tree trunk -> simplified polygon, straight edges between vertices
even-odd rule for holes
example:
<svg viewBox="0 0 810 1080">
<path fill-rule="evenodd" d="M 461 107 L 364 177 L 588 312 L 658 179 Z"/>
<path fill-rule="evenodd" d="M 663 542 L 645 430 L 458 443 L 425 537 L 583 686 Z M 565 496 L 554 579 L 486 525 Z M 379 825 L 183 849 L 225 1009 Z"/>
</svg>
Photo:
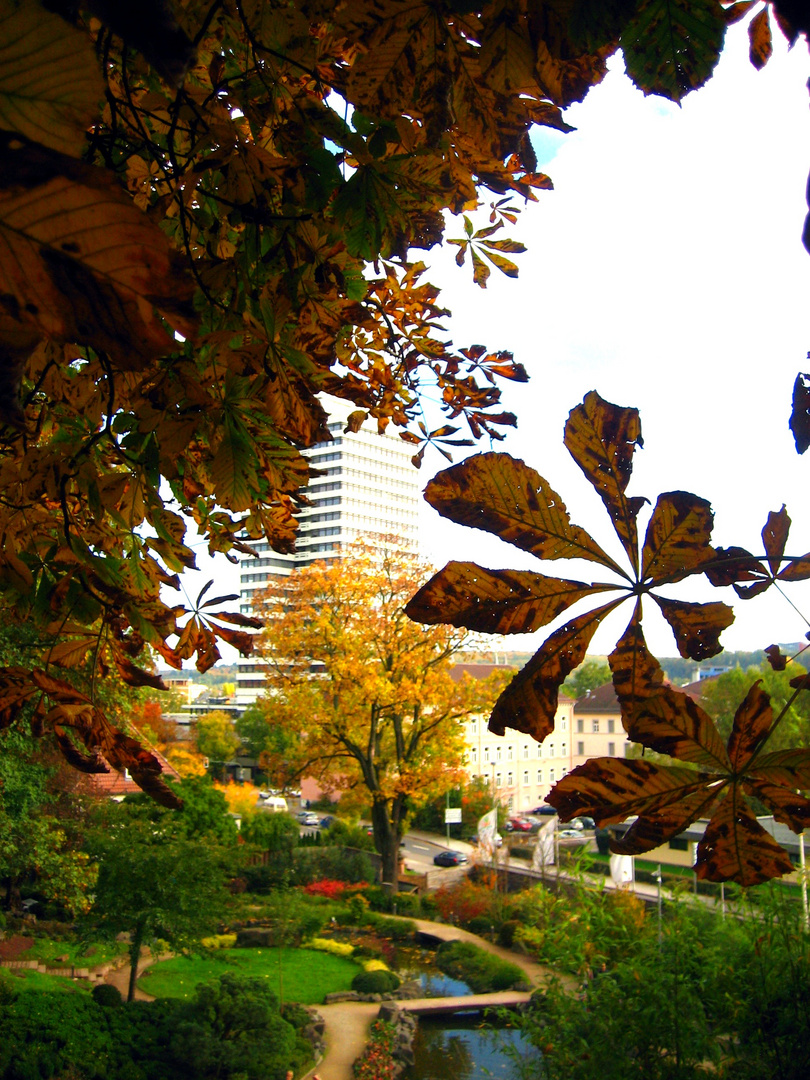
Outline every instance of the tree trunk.
<svg viewBox="0 0 810 1080">
<path fill-rule="evenodd" d="M 384 884 L 389 886 L 392 892 L 398 892 L 399 834 L 398 829 L 393 825 L 389 816 L 389 803 L 380 801 L 372 804 L 372 820 L 374 831 L 375 846 L 382 859 L 382 880 Z"/>
<path fill-rule="evenodd" d="M 130 966 L 130 973 L 128 987 L 127 1002 L 133 1001 L 135 996 L 135 991 L 137 979 L 137 972 L 141 952 L 143 937 L 143 930 L 139 926 L 134 933 L 131 942 L 129 950 Z"/>
</svg>

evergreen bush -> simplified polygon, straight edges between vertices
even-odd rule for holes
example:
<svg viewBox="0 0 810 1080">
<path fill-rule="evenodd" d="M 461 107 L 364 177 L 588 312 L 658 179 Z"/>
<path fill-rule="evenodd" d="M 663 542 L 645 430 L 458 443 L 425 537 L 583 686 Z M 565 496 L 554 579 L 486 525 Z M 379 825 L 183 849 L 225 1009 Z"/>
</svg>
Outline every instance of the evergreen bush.
<svg viewBox="0 0 810 1080">
<path fill-rule="evenodd" d="M 399 988 L 401 981 L 394 972 L 387 970 L 360 971 L 354 978 L 351 985 L 352 989 L 360 993 L 372 994 L 377 993 L 381 994 L 391 992 Z"/>
</svg>

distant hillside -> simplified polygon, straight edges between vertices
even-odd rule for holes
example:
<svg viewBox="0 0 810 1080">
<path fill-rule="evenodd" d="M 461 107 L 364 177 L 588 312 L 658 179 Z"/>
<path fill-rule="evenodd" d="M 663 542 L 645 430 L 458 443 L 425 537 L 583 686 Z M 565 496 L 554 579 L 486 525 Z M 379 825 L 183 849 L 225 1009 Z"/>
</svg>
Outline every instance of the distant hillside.
<svg viewBox="0 0 810 1080">
<path fill-rule="evenodd" d="M 719 668 L 732 668 L 739 666 L 742 670 L 759 665 L 766 660 L 764 651 L 724 651 L 718 655 L 700 663 L 677 656 L 657 658 L 668 680 L 675 685 L 682 685 L 699 680 L 699 672 Z M 481 662 L 504 664 L 519 670 L 535 655 L 531 652 L 520 652 L 494 651 L 475 654 Z M 781 650 L 786 655 L 793 655 L 802 648 L 802 644 L 781 644 Z M 584 663 L 595 662 L 607 664 L 607 656 L 588 654 Z M 804 666 L 810 666 L 810 659 Z"/>
<path fill-rule="evenodd" d="M 188 679 L 195 683 L 210 686 L 215 686 L 224 683 L 235 683 L 237 679 L 237 664 L 218 664 L 202 674 L 193 668 L 185 668 L 180 671 L 176 671 L 172 669 L 162 669 L 160 673 L 165 682 L 169 683 L 177 679 Z"/>
</svg>

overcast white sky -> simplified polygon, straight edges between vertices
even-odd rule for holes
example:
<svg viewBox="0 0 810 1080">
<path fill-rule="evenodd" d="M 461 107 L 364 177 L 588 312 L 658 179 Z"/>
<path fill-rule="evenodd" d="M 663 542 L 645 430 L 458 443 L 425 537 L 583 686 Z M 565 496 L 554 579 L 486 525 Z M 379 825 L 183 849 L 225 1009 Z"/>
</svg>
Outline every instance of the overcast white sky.
<svg viewBox="0 0 810 1080">
<path fill-rule="evenodd" d="M 569 411 L 592 388 L 614 403 L 640 409 L 645 448 L 637 453 L 631 492 L 654 500 L 660 491 L 684 489 L 710 500 L 715 511 L 715 543 L 761 551 L 760 532 L 768 513 L 786 503 L 794 523 L 789 553 L 810 551 L 810 454 L 798 457 L 787 425 L 793 381 L 810 348 L 810 258 L 801 245 L 810 145 L 807 81 L 810 57 L 801 43 L 790 54 L 779 40 L 770 65 L 757 73 L 748 62 L 745 27 L 735 27 L 712 82 L 677 106 L 656 97 L 644 97 L 627 79 L 619 56 L 605 81 L 565 115 L 576 132 L 542 134 L 534 141 L 541 166 L 556 184 L 522 215 L 518 236 L 530 249 L 518 259 L 521 278 L 511 282 L 494 270 L 485 292 L 470 284 L 470 272 L 455 270 L 451 254 L 434 259 L 431 280 L 443 286 L 457 344 L 476 342 L 512 350 L 530 373 L 531 383 L 506 391 L 506 404 L 518 415 L 518 429 L 500 446 L 537 469 L 561 495 L 575 521 L 609 544 L 612 532 L 600 501 L 562 446 L 562 428 Z M 450 558 L 473 559 L 491 567 L 520 566 L 588 575 L 587 565 L 540 564 L 507 545 L 442 520 L 426 506 L 423 531 L 426 553 L 440 565 Z M 722 638 L 726 648 L 751 649 L 802 638 L 807 626 L 783 599 L 768 595 L 737 606 L 737 619 Z M 681 587 L 682 598 L 733 600 L 732 590 L 714 590 L 697 578 Z M 594 637 L 592 652 L 609 651 L 630 614 L 624 611 Z M 657 614 L 648 631 L 649 644 L 662 655 L 674 655 L 674 641 Z M 792 586 L 791 598 L 810 616 L 810 587 Z M 541 637 L 507 639 L 501 647 L 538 647 Z"/>
<path fill-rule="evenodd" d="M 637 453 L 630 493 L 655 499 L 659 492 L 683 488 L 710 500 L 716 512 L 714 542 L 761 551 L 760 531 L 768 513 L 786 503 L 794 523 L 790 555 L 810 551 L 810 454 L 798 457 L 787 424 L 793 380 L 809 364 L 810 258 L 801 245 L 810 144 L 807 82 L 810 60 L 802 42 L 789 54 L 780 39 L 768 67 L 757 73 L 748 62 L 745 28 L 731 27 L 726 50 L 712 82 L 677 106 L 656 97 L 644 98 L 625 77 L 620 56 L 605 81 L 565 115 L 578 130 L 566 136 L 544 131 L 534 139 L 541 168 L 551 175 L 556 188 L 525 211 L 512 235 L 526 244 L 518 281 L 506 280 L 494 269 L 486 292 L 473 285 L 469 268 L 456 269 L 452 251 L 430 254 L 431 276 L 454 315 L 449 327 L 456 345 L 480 344 L 513 351 L 532 377 L 528 386 L 506 387 L 504 404 L 518 415 L 518 429 L 498 446 L 536 468 L 563 497 L 575 522 L 591 530 L 612 553 L 617 547 L 600 501 L 562 446 L 562 428 L 569 411 L 592 388 L 614 403 L 640 409 L 645 448 Z M 493 568 L 534 566 L 543 572 L 587 577 L 588 567 L 536 562 L 510 546 L 445 521 L 426 505 L 421 527 L 425 553 L 440 566 L 450 558 L 474 560 Z M 737 621 L 722 637 L 726 648 L 748 650 L 802 638 L 808 624 L 772 592 L 737 608 Z M 657 615 L 648 622 L 648 642 L 661 656 L 676 653 L 670 632 Z M 668 594 L 690 599 L 734 599 L 731 590 L 713 590 L 700 579 Z M 590 651 L 609 652 L 630 614 L 626 611 L 596 634 Z M 494 641 L 499 649 L 540 647 L 542 636 Z M 792 586 L 791 597 L 810 617 L 810 586 Z M 424 483 L 445 464 L 435 453 L 421 469 Z M 221 583 L 236 582 L 225 563 Z"/>
</svg>

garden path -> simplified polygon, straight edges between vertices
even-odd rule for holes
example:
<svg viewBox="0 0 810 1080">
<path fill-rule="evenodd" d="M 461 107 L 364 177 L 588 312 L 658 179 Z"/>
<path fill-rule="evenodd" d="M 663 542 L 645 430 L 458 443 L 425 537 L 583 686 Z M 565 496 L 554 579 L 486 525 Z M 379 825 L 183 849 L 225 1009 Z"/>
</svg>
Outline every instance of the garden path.
<svg viewBox="0 0 810 1080">
<path fill-rule="evenodd" d="M 110 971 L 104 978 L 104 982 L 117 988 L 121 994 L 123 999 L 126 1000 L 129 986 L 130 964 Z M 157 957 L 151 956 L 148 949 L 144 949 L 138 966 L 138 979 L 147 968 L 159 960 L 169 958 L 167 954 Z M 135 993 L 135 1000 L 146 1001 L 156 1000 L 153 996 L 145 993 L 136 984 Z"/>
</svg>

